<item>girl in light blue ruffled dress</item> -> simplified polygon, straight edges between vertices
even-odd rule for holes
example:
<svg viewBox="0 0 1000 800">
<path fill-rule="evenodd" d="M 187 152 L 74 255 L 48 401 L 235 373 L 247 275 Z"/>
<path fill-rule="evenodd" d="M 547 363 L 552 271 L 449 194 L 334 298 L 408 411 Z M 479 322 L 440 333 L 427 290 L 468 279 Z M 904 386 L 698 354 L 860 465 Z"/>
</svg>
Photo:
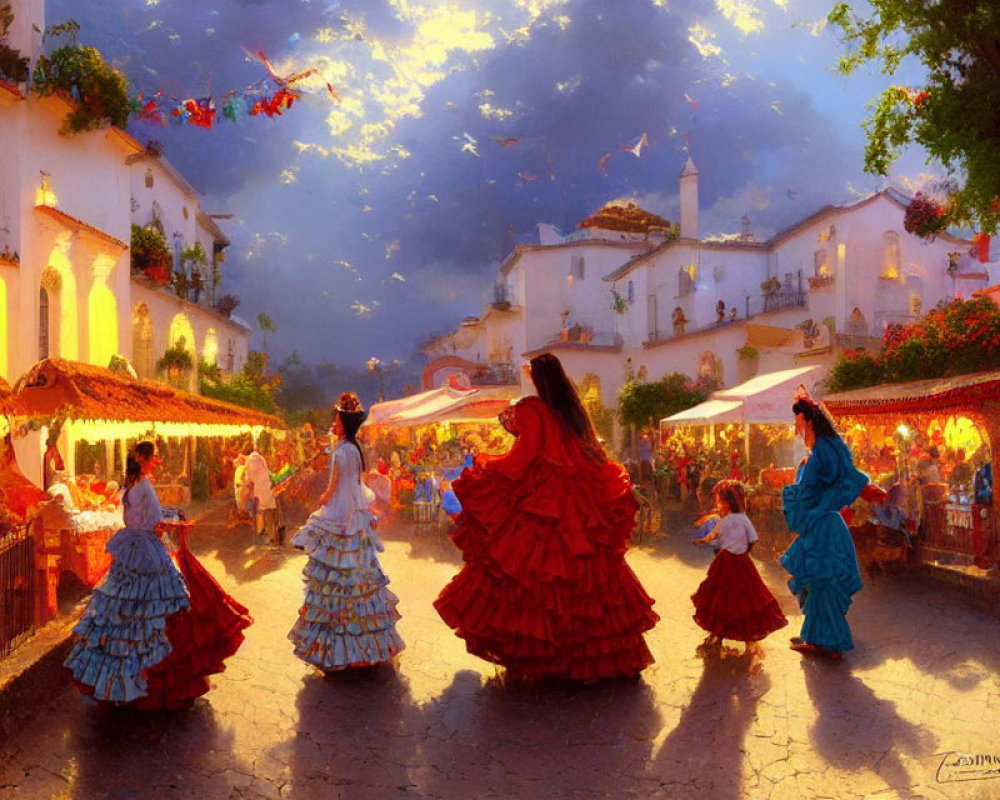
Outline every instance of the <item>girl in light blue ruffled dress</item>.
<svg viewBox="0 0 1000 800">
<path fill-rule="evenodd" d="M 296 622 L 289 635 L 298 657 L 324 671 L 371 666 L 391 659 L 406 646 L 394 627 L 400 616 L 396 609 L 397 599 L 387 588 L 388 580 L 379 563 L 377 553 L 384 549 L 374 531 L 375 521 L 370 507 L 375 495 L 361 481 L 365 460 L 355 437 L 366 415 L 356 395 L 344 392 L 335 408 L 333 433 L 339 438 L 332 451 L 330 481 L 320 500 L 320 507 L 291 539 L 292 545 L 305 551 L 310 558 L 304 569 L 305 599 Z"/>
<path fill-rule="evenodd" d="M 147 672 L 165 659 L 173 649 L 166 632 L 168 618 L 190 607 L 189 596 L 182 576 L 156 532 L 163 515 L 153 485 L 143 473 L 141 461 L 130 454 L 127 459 L 123 498 L 124 527 L 111 537 L 106 547 L 113 560 L 105 580 L 97 586 L 81 619 L 74 629 L 76 641 L 64 665 L 72 672 L 72 680 L 80 691 L 97 699 L 117 703 L 128 703 L 147 696 Z"/>
</svg>

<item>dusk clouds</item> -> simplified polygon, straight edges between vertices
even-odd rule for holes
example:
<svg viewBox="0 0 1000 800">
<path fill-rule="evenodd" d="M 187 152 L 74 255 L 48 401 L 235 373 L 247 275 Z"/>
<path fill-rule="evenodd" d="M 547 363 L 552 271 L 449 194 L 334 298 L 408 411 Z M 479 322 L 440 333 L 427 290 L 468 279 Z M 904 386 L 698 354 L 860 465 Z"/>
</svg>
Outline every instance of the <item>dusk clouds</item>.
<svg viewBox="0 0 1000 800">
<path fill-rule="evenodd" d="M 246 54 L 261 51 L 281 76 L 314 67 L 317 71 L 297 85 L 306 95 L 280 118 L 243 117 L 206 131 L 189 126 L 136 124 L 136 137 L 164 141 L 164 154 L 204 194 L 204 210 L 235 215 L 224 227 L 231 240 L 224 287 L 243 298 L 238 313 L 250 320 L 265 311 L 279 330 L 267 340 L 278 359 L 295 349 L 304 358 L 361 366 L 370 355 L 389 360 L 408 357 L 422 338 L 474 314 L 503 253 L 544 221 L 567 231 L 608 200 L 627 197 L 672 220 L 677 218 L 677 178 L 689 152 L 700 170 L 701 235 L 738 231 L 744 213 L 764 236 L 828 203 L 840 203 L 879 184 L 862 173 L 860 124 L 864 102 L 882 86 L 876 77 L 848 82 L 830 73 L 840 46 L 821 25 L 828 4 L 814 0 L 452 0 L 223 0 L 201 4 L 164 0 L 48 1 L 48 25 L 73 17 L 81 24 L 79 41 L 99 47 L 141 92 L 218 99 L 267 77 L 264 65 Z"/>
</svg>

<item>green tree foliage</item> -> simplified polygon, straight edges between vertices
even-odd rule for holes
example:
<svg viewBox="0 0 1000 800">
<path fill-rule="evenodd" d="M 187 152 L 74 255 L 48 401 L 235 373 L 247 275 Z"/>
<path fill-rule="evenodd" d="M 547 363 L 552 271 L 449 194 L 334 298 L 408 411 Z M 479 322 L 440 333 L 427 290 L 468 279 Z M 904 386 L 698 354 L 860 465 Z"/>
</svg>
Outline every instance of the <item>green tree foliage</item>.
<svg viewBox="0 0 1000 800">
<path fill-rule="evenodd" d="M 634 426 L 641 429 L 656 428 L 661 419 L 699 404 L 707 398 L 708 392 L 694 385 L 690 378 L 680 373 L 673 373 L 655 382 L 643 382 L 629 381 L 620 390 L 618 400 L 618 411 L 621 424 L 627 426 Z"/>
<path fill-rule="evenodd" d="M 199 373 L 199 394 L 244 407 L 276 415 L 279 411 L 274 395 L 282 380 L 279 375 L 268 376 L 266 354 L 251 350 L 248 354 L 248 359 L 241 372 L 228 383 L 221 382 L 219 371 L 206 370 Z"/>
<path fill-rule="evenodd" d="M 868 138 L 865 156 L 865 170 L 884 176 L 907 143 L 919 143 L 954 176 L 960 176 L 965 184 L 954 189 L 945 213 L 948 224 L 972 225 L 992 234 L 1000 221 L 1000 4 L 993 0 L 940 0 L 931 3 L 912 0 L 869 0 L 870 16 L 860 16 L 845 2 L 837 2 L 827 20 L 839 29 L 847 51 L 838 64 L 845 75 L 871 62 L 880 65 L 884 73 L 893 75 L 904 59 L 917 58 L 927 69 L 927 80 L 924 87 L 891 86 L 879 96 L 865 125 Z"/>
<path fill-rule="evenodd" d="M 911 325 L 892 325 L 886 331 L 879 353 L 874 355 L 861 351 L 849 351 L 843 355 L 828 376 L 827 385 L 831 391 L 844 391 L 887 382 L 902 382 L 964 374 L 1000 368 L 1000 309 L 987 298 L 977 298 L 970 300 L 957 300 L 934 309 L 918 322 Z"/>
</svg>

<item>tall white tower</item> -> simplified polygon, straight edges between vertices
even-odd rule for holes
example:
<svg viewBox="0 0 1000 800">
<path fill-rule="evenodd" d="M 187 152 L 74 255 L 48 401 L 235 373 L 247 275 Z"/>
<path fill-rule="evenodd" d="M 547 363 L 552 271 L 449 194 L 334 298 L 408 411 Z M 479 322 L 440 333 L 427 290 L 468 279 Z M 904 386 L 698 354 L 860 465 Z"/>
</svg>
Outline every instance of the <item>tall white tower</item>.
<svg viewBox="0 0 1000 800">
<path fill-rule="evenodd" d="M 689 157 L 680 176 L 680 238 L 698 239 L 698 215 L 699 211 L 698 194 L 698 171 L 689 155 Z"/>
<path fill-rule="evenodd" d="M 36 62 L 42 51 L 42 32 L 45 28 L 45 0 L 12 0 L 11 9 L 14 15 L 14 19 L 9 28 L 7 38 L 7 44 L 29 58 L 29 69 L 33 70 Z"/>
</svg>

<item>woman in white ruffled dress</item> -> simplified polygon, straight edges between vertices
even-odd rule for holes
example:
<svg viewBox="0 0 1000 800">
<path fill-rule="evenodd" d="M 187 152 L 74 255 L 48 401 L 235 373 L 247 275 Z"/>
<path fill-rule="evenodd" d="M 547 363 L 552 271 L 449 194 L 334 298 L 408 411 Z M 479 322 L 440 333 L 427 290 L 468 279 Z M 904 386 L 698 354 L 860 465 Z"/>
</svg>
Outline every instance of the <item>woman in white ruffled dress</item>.
<svg viewBox="0 0 1000 800">
<path fill-rule="evenodd" d="M 390 659 L 406 646 L 394 627 L 400 616 L 396 609 L 398 599 L 387 588 L 388 581 L 376 555 L 384 549 L 374 531 L 375 520 L 370 508 L 374 495 L 361 481 L 365 460 L 355 437 L 366 415 L 356 394 L 344 392 L 335 408 L 333 432 L 338 438 L 333 450 L 330 481 L 320 500 L 320 507 L 291 539 L 292 545 L 305 551 L 309 558 L 304 570 L 305 598 L 296 623 L 289 634 L 298 657 L 326 672 L 373 666 Z"/>
</svg>

